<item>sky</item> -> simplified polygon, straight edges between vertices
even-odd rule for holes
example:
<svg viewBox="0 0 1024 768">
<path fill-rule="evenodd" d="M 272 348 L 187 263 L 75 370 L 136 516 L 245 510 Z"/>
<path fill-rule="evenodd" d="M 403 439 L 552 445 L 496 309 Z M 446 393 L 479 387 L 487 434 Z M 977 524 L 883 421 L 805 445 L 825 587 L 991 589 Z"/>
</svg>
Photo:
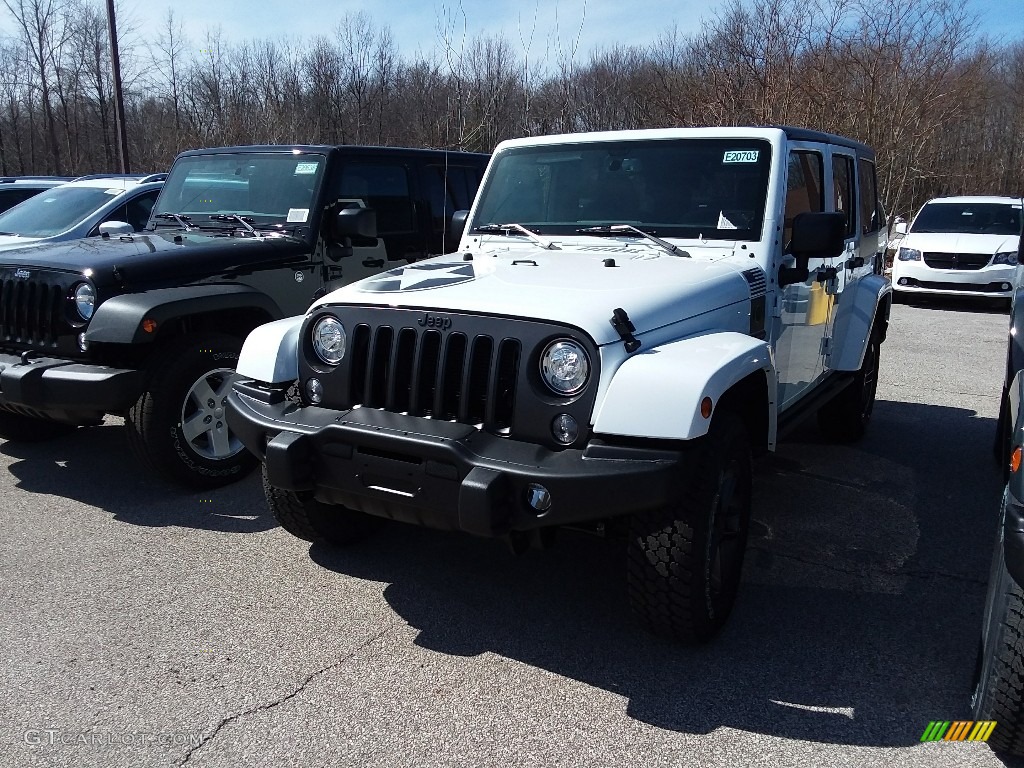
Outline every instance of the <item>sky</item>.
<svg viewBox="0 0 1024 768">
<path fill-rule="evenodd" d="M 302 39 L 331 33 L 345 13 L 365 12 L 376 27 L 389 26 L 403 59 L 419 50 L 428 55 L 441 48 L 446 36 L 456 43 L 482 35 L 501 35 L 513 45 L 516 53 L 541 58 L 550 53 L 569 53 L 576 45 L 583 58 L 595 50 L 618 45 L 645 45 L 675 25 L 684 34 L 698 31 L 702 21 L 722 5 L 719 0 L 487 0 L 376 0 L 306 0 L 302 3 L 267 0 L 176 0 L 172 8 L 193 48 L 200 48 L 207 30 L 219 27 L 227 42 L 278 37 L 284 34 Z M 962 0 L 980 19 L 980 31 L 994 38 L 1024 39 L 1024 0 Z M 141 38 L 154 40 L 153 31 L 164 25 L 169 5 L 155 0 L 117 0 L 118 13 L 135 26 Z M 14 30 L 6 22 L 0 28 L 7 33 Z"/>
</svg>

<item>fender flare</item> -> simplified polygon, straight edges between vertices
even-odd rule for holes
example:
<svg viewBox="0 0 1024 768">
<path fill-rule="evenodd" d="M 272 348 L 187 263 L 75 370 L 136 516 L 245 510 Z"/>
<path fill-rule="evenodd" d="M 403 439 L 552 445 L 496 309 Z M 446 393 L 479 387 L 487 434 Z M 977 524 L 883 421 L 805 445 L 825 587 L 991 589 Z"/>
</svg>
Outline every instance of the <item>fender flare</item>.
<svg viewBox="0 0 1024 768">
<path fill-rule="evenodd" d="M 754 373 L 764 372 L 768 386 L 768 443 L 774 446 L 777 416 L 776 407 L 777 377 L 771 346 L 763 340 L 736 332 L 719 332 L 683 339 L 637 353 L 624 361 L 615 372 L 595 413 L 594 433 L 629 437 L 690 440 L 706 434 L 711 421 L 700 414 L 700 402 L 708 396 L 716 407 L 722 396 L 737 383 Z"/>
<path fill-rule="evenodd" d="M 296 316 L 279 320 L 259 326 L 250 333 L 244 342 L 236 368 L 236 372 L 239 376 L 270 384 L 288 384 L 298 379 L 298 352 L 299 336 L 305 316 Z"/>
<path fill-rule="evenodd" d="M 835 315 L 832 337 L 832 351 L 828 367 L 833 370 L 844 371 L 856 371 L 860 369 L 867 347 L 868 338 L 880 308 L 883 312 L 881 333 L 883 341 L 887 329 L 891 306 L 892 285 L 888 280 L 878 275 L 868 275 L 857 280 L 851 288 L 843 291 Z"/>
<path fill-rule="evenodd" d="M 152 343 L 158 334 L 144 332 L 141 324 L 144 319 L 155 320 L 158 328 L 164 323 L 175 318 L 227 310 L 248 309 L 260 309 L 273 319 L 281 318 L 283 313 L 277 304 L 267 295 L 248 286 L 233 284 L 205 284 L 201 285 L 165 288 L 116 296 L 104 301 L 97 307 L 86 331 L 86 341 L 93 342 L 131 344 Z"/>
</svg>

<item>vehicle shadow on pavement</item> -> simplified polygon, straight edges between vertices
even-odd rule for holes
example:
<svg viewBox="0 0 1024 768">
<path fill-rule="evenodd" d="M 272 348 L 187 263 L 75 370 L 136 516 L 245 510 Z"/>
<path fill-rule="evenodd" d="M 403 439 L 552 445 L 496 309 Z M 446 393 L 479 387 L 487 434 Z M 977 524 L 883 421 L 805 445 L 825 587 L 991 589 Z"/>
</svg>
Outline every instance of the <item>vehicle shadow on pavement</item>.
<svg viewBox="0 0 1024 768">
<path fill-rule="evenodd" d="M 67 435 L 37 443 L 0 442 L 0 454 L 9 458 L 9 471 L 17 480 L 17 487 L 28 492 L 76 500 L 111 513 L 115 519 L 129 524 L 154 527 L 177 526 L 222 532 L 243 533 L 268 530 L 276 525 L 266 506 L 257 473 L 235 484 L 208 491 L 194 491 L 174 486 L 150 475 L 141 467 L 127 446 L 123 425 L 109 423 L 97 427 L 81 428 Z"/>
<path fill-rule="evenodd" d="M 917 743 L 930 720 L 970 719 L 970 697 L 989 559 L 995 536 L 1001 477 L 989 451 L 994 421 L 964 409 L 878 401 L 874 420 L 880 423 L 859 445 L 843 447 L 822 442 L 813 427 L 805 427 L 757 472 L 754 519 L 740 599 L 725 631 L 707 646 L 685 649 L 647 634 L 632 622 L 626 602 L 622 548 L 582 533 L 565 531 L 554 549 L 515 558 L 499 543 L 390 523 L 376 538 L 342 551 L 315 544 L 309 554 L 321 566 L 347 575 L 390 583 L 383 595 L 397 614 L 419 631 L 416 644 L 439 653 L 466 656 L 492 652 L 626 697 L 630 717 L 669 730 L 704 734 L 723 726 L 793 739 L 854 745 L 905 746 Z"/>
</svg>

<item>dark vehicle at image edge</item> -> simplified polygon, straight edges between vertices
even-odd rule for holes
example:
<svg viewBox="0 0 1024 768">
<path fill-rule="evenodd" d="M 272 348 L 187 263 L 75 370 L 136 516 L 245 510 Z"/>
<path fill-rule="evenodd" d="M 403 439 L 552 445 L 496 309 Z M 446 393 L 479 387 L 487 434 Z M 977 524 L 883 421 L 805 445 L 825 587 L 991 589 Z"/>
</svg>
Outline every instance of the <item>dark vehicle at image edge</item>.
<svg viewBox="0 0 1024 768">
<path fill-rule="evenodd" d="M 1024 300 L 1019 294 L 1024 289 L 1019 266 L 1011 312 L 1006 374 L 1002 396 L 994 451 L 1003 467 L 1006 480 L 1000 511 L 997 539 L 989 577 L 972 701 L 974 717 L 978 720 L 994 720 L 997 724 L 989 739 L 991 746 L 998 751 L 1024 756 L 1024 466 L 1021 461 L 1024 447 Z M 1024 263 L 1024 248 L 1018 246 L 1018 264 Z"/>
<path fill-rule="evenodd" d="M 259 146 L 197 150 L 181 153 L 174 163 L 144 231 L 7 251 L 0 255 L 0 436 L 9 440 L 35 440 L 101 421 L 105 414 L 124 415 L 131 448 L 146 466 L 172 481 L 194 487 L 214 487 L 239 479 L 257 463 L 228 429 L 222 408 L 244 336 L 257 325 L 304 312 L 314 298 L 353 280 L 453 248 L 458 244 L 448 236 L 450 214 L 470 204 L 487 161 L 487 155 L 443 151 L 343 146 Z"/>
</svg>

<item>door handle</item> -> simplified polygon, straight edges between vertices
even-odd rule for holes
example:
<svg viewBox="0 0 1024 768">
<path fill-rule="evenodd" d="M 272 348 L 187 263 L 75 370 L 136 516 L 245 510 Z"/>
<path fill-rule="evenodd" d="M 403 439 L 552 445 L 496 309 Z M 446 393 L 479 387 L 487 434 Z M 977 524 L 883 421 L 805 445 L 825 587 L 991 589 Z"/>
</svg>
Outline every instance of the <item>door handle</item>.
<svg viewBox="0 0 1024 768">
<path fill-rule="evenodd" d="M 384 259 L 378 259 L 368 258 L 363 260 L 363 266 L 371 268 L 378 268 L 384 266 Z"/>
</svg>

